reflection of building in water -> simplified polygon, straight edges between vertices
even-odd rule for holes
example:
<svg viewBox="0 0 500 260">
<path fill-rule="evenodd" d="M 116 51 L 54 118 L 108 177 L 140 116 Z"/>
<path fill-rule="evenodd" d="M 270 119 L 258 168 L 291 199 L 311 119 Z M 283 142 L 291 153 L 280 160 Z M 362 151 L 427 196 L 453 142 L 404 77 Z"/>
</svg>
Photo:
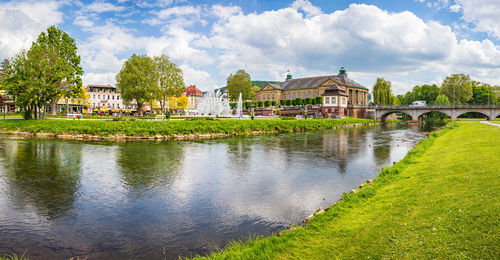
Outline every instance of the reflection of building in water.
<svg viewBox="0 0 500 260">
<path fill-rule="evenodd" d="M 338 165 L 339 169 L 341 173 L 345 173 L 347 167 L 349 154 L 349 145 L 350 147 L 349 140 L 350 138 L 348 133 L 345 129 L 341 129 L 330 134 L 323 134 L 322 139 L 323 157 L 327 158 L 331 158 L 331 159 L 336 161 Z"/>
<path fill-rule="evenodd" d="M 51 219 L 55 219 L 61 216 L 67 215 L 67 212 L 73 209 L 80 183 L 80 176 L 81 146 L 74 146 L 68 143 L 48 142 L 43 142 L 39 140 L 15 141 L 8 140 L 3 145 L 3 169 L 6 177 L 6 182 L 12 192 L 9 195 L 17 205 L 31 205 L 38 210 L 41 215 Z"/>
</svg>

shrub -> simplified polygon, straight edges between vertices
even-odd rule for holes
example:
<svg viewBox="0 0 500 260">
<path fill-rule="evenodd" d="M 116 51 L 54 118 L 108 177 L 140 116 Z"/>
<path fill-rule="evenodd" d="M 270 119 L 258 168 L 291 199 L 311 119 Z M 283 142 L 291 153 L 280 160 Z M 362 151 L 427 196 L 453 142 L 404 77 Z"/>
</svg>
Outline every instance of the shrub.
<svg viewBox="0 0 500 260">
<path fill-rule="evenodd" d="M 256 107 L 262 107 L 263 106 L 263 102 L 262 101 L 258 101 Z"/>
<path fill-rule="evenodd" d="M 311 103 L 312 105 L 316 105 L 316 99 L 314 98 L 315 99 L 311 99 Z"/>
<path fill-rule="evenodd" d="M 264 102 L 264 107 L 269 107 L 271 104 L 272 103 L 268 100 L 267 100 L 265 101 Z"/>
<path fill-rule="evenodd" d="M 273 100 L 272 102 L 271 100 L 271 106 L 276 106 L 277 104 L 277 102 Z"/>
<path fill-rule="evenodd" d="M 321 106 L 322 102 L 322 97 L 320 96 L 318 96 L 315 98 L 316 104 L 320 104 Z"/>
<path fill-rule="evenodd" d="M 303 103 L 303 99 L 301 98 L 296 98 L 295 101 L 296 101 L 296 105 L 302 105 Z"/>
<path fill-rule="evenodd" d="M 286 106 L 291 106 L 292 104 L 292 100 L 286 100 Z"/>
<path fill-rule="evenodd" d="M 237 103 L 231 103 L 229 104 L 231 109 L 236 109 L 237 107 Z"/>
<path fill-rule="evenodd" d="M 296 118 L 294 117 L 280 117 L 281 120 L 296 120 Z"/>
<path fill-rule="evenodd" d="M 311 104 L 312 100 L 311 98 L 307 98 L 304 100 L 304 104 Z"/>
</svg>

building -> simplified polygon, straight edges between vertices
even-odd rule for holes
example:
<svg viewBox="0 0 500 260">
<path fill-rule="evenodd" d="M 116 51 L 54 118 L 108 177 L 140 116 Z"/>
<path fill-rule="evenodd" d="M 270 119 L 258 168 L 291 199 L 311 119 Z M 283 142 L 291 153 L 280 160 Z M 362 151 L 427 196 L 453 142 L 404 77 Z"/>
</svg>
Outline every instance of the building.
<svg viewBox="0 0 500 260">
<path fill-rule="evenodd" d="M 129 104 L 123 102 L 120 94 L 114 86 L 107 84 L 109 85 L 87 85 L 87 94 L 90 95 L 89 110 L 90 113 L 99 111 L 111 113 L 112 112 L 132 112 L 137 111 L 137 105 L 134 101 Z"/>
<path fill-rule="evenodd" d="M 323 99 L 322 112 L 323 115 L 330 117 L 333 115 L 340 116 L 344 116 L 348 115 L 347 106 L 347 102 L 349 95 L 343 89 L 338 87 L 337 85 L 334 85 L 329 88 L 325 90 L 325 91 L 322 95 Z"/>
<path fill-rule="evenodd" d="M 257 101 L 274 101 L 278 102 L 282 100 L 301 98 L 315 98 L 322 95 L 328 89 L 336 86 L 347 94 L 347 105 L 358 106 L 366 106 L 368 103 L 367 99 L 369 90 L 365 87 L 349 78 L 344 68 L 342 67 L 337 75 L 331 75 L 293 79 L 291 74 L 289 73 L 285 81 L 277 84 L 268 83 L 260 90 L 256 94 Z"/>
<path fill-rule="evenodd" d="M 183 93 L 183 95 L 188 97 L 188 110 L 194 110 L 201 100 L 203 96 L 203 92 L 196 87 L 195 85 L 192 85 L 186 88 L 186 92 Z"/>
</svg>

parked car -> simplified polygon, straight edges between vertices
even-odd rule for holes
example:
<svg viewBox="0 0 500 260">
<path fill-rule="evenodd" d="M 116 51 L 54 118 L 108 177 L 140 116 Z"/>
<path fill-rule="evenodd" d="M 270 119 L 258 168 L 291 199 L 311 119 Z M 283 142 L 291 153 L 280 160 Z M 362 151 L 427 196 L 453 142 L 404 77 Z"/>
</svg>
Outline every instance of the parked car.
<svg viewBox="0 0 500 260">
<path fill-rule="evenodd" d="M 409 106 L 412 107 L 426 107 L 426 101 L 415 101 Z"/>
</svg>

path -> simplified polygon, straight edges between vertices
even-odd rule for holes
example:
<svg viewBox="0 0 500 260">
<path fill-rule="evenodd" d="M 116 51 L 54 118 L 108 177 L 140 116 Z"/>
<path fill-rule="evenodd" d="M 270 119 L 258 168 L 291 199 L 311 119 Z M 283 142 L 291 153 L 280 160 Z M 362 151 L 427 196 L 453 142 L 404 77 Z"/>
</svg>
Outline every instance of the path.
<svg viewBox="0 0 500 260">
<path fill-rule="evenodd" d="M 500 128 L 500 124 L 493 123 L 486 121 L 480 121 L 481 123 L 490 125 L 495 126 Z"/>
</svg>

